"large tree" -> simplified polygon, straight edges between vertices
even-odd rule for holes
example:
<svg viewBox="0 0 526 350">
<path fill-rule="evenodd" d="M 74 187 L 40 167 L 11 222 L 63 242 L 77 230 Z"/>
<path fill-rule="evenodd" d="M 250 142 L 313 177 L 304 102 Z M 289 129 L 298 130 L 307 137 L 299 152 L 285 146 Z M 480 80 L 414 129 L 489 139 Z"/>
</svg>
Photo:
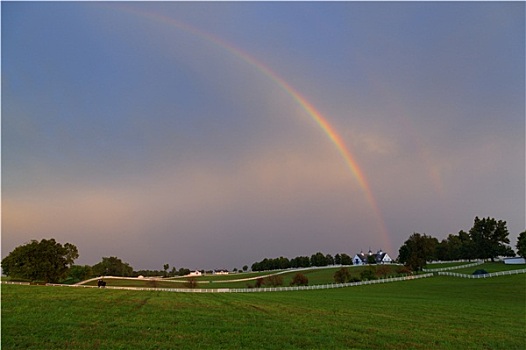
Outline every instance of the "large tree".
<svg viewBox="0 0 526 350">
<path fill-rule="evenodd" d="M 446 239 L 442 240 L 437 247 L 436 256 L 438 260 L 446 261 L 449 260 L 472 259 L 475 257 L 474 249 L 474 245 L 472 240 L 468 233 L 461 231 L 457 235 L 449 234 Z"/>
<path fill-rule="evenodd" d="M 414 233 L 404 243 L 399 250 L 399 261 L 413 270 L 420 270 L 426 265 L 427 261 L 430 261 L 436 258 L 435 253 L 439 243 L 437 239 L 426 234 Z"/>
<path fill-rule="evenodd" d="M 352 259 L 348 254 L 342 253 L 341 256 L 341 264 L 344 265 L 352 265 Z"/>
<path fill-rule="evenodd" d="M 37 240 L 33 240 L 26 244 L 15 248 L 10 254 L 3 259 L 1 263 L 4 275 L 11 277 L 26 279 L 32 281 L 40 281 L 56 283 L 66 276 L 69 268 L 79 256 L 77 247 L 73 244 L 67 243 L 64 245 L 56 242 L 52 237 L 51 239 L 42 239 L 39 243 Z"/>
<path fill-rule="evenodd" d="M 479 219 L 479 218 L 475 216 L 474 224 L 468 233 L 473 242 L 476 258 L 493 260 L 498 256 L 513 256 L 514 254 L 513 250 L 507 245 L 511 242 L 508 237 L 509 233 L 505 221 L 500 220 L 498 221 L 491 217 Z"/>
<path fill-rule="evenodd" d="M 310 259 L 312 267 L 313 266 L 326 266 L 328 265 L 327 258 L 323 253 L 319 252 L 313 254 Z"/>
<path fill-rule="evenodd" d="M 129 264 L 124 262 L 120 259 L 116 257 L 103 257 L 102 261 L 92 267 L 93 274 L 97 276 L 120 276 L 125 277 L 132 276 L 133 272 L 133 268 Z"/>
<path fill-rule="evenodd" d="M 526 231 L 524 231 L 519 234 L 517 244 L 516 246 L 518 255 L 524 258 L 526 258 Z"/>
<path fill-rule="evenodd" d="M 310 262 L 310 258 L 307 256 L 299 256 L 292 259 L 291 259 L 290 263 L 292 268 L 306 267 L 310 267 L 311 266 Z"/>
<path fill-rule="evenodd" d="M 464 259 L 471 260 L 476 258 L 475 245 L 472 239 L 468 233 L 462 230 L 458 232 L 458 236 L 461 242 L 460 253 L 460 257 L 455 259 Z"/>
</svg>

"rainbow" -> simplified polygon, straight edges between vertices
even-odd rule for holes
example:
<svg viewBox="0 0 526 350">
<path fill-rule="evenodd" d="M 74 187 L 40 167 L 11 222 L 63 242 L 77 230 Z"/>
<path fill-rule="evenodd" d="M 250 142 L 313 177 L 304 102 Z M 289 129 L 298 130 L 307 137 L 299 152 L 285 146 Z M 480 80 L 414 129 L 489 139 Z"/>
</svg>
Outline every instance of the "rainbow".
<svg viewBox="0 0 526 350">
<path fill-rule="evenodd" d="M 323 131 L 334 145 L 362 189 L 371 208 L 373 209 L 382 238 L 388 249 L 395 254 L 385 223 L 382 215 L 369 184 L 363 172 L 359 166 L 355 158 L 346 146 L 343 140 L 336 130 L 322 114 L 305 98 L 295 89 L 276 73 L 257 59 L 240 49 L 209 33 L 202 31 L 187 24 L 166 16 L 159 14 L 136 9 L 128 6 L 112 4 L 109 7 L 118 9 L 152 21 L 165 24 L 179 29 L 197 36 L 227 51 L 253 67 L 276 84 L 292 98 Z"/>
</svg>

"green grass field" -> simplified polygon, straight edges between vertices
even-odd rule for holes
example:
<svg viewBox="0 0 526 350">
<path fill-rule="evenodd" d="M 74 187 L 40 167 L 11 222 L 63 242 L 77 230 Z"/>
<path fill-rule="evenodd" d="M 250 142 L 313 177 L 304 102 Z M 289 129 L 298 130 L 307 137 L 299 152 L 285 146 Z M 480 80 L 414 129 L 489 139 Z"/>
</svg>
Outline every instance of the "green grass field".
<svg viewBox="0 0 526 350">
<path fill-rule="evenodd" d="M 445 262 L 443 263 L 435 263 L 427 264 L 426 269 L 434 269 L 443 268 L 454 267 L 458 266 L 467 265 L 472 263 L 474 262 Z"/>
<path fill-rule="evenodd" d="M 334 273 L 342 267 L 327 267 L 325 268 L 316 268 L 304 270 L 279 270 L 262 272 L 224 275 L 206 275 L 193 278 L 198 282 L 195 288 L 207 289 L 208 288 L 216 289 L 223 288 L 246 288 L 249 286 L 254 286 L 257 278 L 271 274 L 279 274 L 283 279 L 283 286 L 289 286 L 294 276 L 299 272 L 305 275 L 309 281 L 309 285 L 327 284 L 334 283 Z M 130 287 L 167 288 L 187 288 L 187 281 L 188 277 L 180 277 L 158 280 L 154 282 L 148 279 L 106 279 L 107 286 Z M 347 267 L 352 277 L 359 277 L 361 272 L 368 267 L 362 266 Z M 390 270 L 390 275 L 396 275 L 397 265 L 385 265 L 384 267 Z M 94 280 L 85 285 L 96 286 L 98 281 Z M 248 280 L 239 280 L 241 279 L 250 279 Z"/>
<path fill-rule="evenodd" d="M 447 277 L 438 277 L 402 282 L 328 290 L 262 293 L 231 293 L 207 294 L 58 287 L 2 285 L 2 349 L 292 349 L 508 349 L 526 349 L 525 328 L 526 278 L 523 274 L 476 280 Z"/>
<path fill-rule="evenodd" d="M 502 271 L 506 271 L 517 270 L 526 268 L 526 265 L 520 264 L 522 265 L 507 265 L 501 262 L 485 262 L 483 264 L 471 267 L 452 270 L 450 271 L 452 272 L 464 274 L 471 274 L 475 271 L 479 269 L 485 269 L 488 273 L 492 273 Z"/>
<path fill-rule="evenodd" d="M 246 288 L 255 285 L 255 281 L 259 277 L 271 274 L 279 274 L 283 279 L 283 286 L 289 286 L 295 274 L 299 272 L 305 275 L 309 281 L 309 285 L 329 284 L 334 283 L 334 273 L 342 267 L 327 267 L 325 268 L 316 268 L 298 271 L 294 270 L 267 271 L 267 272 L 237 274 L 223 275 L 205 275 L 194 278 L 198 283 L 194 286 L 199 289 Z M 188 288 L 187 283 L 187 277 L 179 277 L 177 278 L 170 278 L 154 281 L 147 279 L 106 279 L 108 286 L 121 287 L 172 288 Z M 493 263 L 486 263 L 477 266 L 452 270 L 455 273 L 471 274 L 478 269 L 484 269 L 489 272 L 493 272 L 509 270 L 522 269 L 526 267 L 523 265 L 506 265 L 500 261 Z M 352 266 L 347 268 L 353 278 L 359 278 L 362 271 L 369 267 L 363 266 Z M 390 270 L 386 276 L 391 277 L 396 275 L 397 265 L 385 265 L 381 267 Z M 93 286 L 97 286 L 97 281 L 95 280 L 85 284 Z M 245 281 L 239 281 L 239 279 L 246 279 L 250 279 Z M 380 268 L 378 265 L 372 268 Z"/>
</svg>

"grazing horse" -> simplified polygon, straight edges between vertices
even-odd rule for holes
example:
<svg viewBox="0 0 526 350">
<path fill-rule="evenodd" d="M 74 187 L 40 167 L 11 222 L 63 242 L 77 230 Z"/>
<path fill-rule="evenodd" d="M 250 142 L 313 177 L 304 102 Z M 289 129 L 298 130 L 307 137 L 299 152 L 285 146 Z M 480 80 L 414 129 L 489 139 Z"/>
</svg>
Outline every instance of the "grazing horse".
<svg viewBox="0 0 526 350">
<path fill-rule="evenodd" d="M 104 288 L 106 286 L 106 282 L 101 279 L 99 279 L 98 282 L 98 288 Z"/>
</svg>

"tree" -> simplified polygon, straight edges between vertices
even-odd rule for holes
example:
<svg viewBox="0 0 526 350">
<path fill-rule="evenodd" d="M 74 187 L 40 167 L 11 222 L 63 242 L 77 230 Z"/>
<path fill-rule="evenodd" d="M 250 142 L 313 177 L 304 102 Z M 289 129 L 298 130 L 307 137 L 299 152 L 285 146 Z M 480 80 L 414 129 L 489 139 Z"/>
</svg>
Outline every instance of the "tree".
<svg viewBox="0 0 526 350">
<path fill-rule="evenodd" d="M 1 263 L 3 272 L 6 276 L 31 280 L 32 281 L 42 281 L 56 283 L 66 276 L 68 270 L 79 255 L 77 247 L 67 242 L 64 246 L 52 238 L 48 240 L 43 238 L 40 242 L 34 240 L 24 245 L 16 247 L 10 254 L 3 259 Z"/>
<path fill-rule="evenodd" d="M 71 283 L 76 283 L 87 279 L 91 277 L 92 275 L 92 270 L 91 266 L 87 265 L 72 265 L 69 270 L 68 273 L 68 278 L 71 279 Z"/>
<path fill-rule="evenodd" d="M 501 220 L 497 221 L 493 218 L 490 217 L 481 219 L 475 216 L 474 224 L 469 233 L 474 245 L 475 257 L 482 259 L 491 259 L 492 262 L 498 255 L 509 256 L 513 256 L 514 254 L 510 247 L 506 245 L 510 243 L 508 230 L 506 226 L 506 222 Z"/>
<path fill-rule="evenodd" d="M 173 266 L 171 270 L 169 275 L 172 277 L 176 276 L 177 275 L 177 271 L 176 267 Z"/>
<path fill-rule="evenodd" d="M 342 253 L 341 256 L 341 264 L 344 265 L 352 265 L 352 259 L 348 254 Z"/>
<path fill-rule="evenodd" d="M 259 288 L 265 285 L 272 287 L 275 287 L 283 285 L 283 277 L 279 275 L 271 275 L 263 279 L 262 277 L 261 277 L 256 280 L 256 285 L 255 283 L 256 288 Z"/>
<path fill-rule="evenodd" d="M 310 262 L 310 258 L 307 256 L 299 256 L 292 259 L 291 259 L 290 263 L 291 267 L 295 268 L 304 267 L 309 267 L 311 266 Z"/>
<path fill-rule="evenodd" d="M 163 266 L 164 272 L 164 276 L 165 278 L 168 274 L 169 264 L 164 264 Z"/>
<path fill-rule="evenodd" d="M 129 264 L 124 262 L 120 259 L 116 257 L 103 257 L 102 261 L 92 267 L 93 273 L 97 276 L 103 276 L 107 275 L 112 276 L 117 276 L 128 277 L 133 275 L 133 268 Z"/>
<path fill-rule="evenodd" d="M 280 275 L 270 275 L 264 279 L 264 284 L 273 287 L 275 287 L 283 285 L 283 277 Z"/>
<path fill-rule="evenodd" d="M 433 260 L 435 257 L 436 247 L 439 241 L 435 238 L 425 234 L 413 233 L 399 250 L 399 261 L 405 265 L 416 271 L 421 269 L 426 265 L 427 261 Z"/>
<path fill-rule="evenodd" d="M 350 280 L 351 276 L 351 275 L 348 269 L 344 267 L 341 268 L 335 272 L 333 276 L 335 283 L 345 283 Z"/>
<path fill-rule="evenodd" d="M 288 258 L 284 257 L 281 257 L 277 259 L 278 261 L 277 260 L 278 269 L 286 269 L 290 268 L 290 262 Z"/>
<path fill-rule="evenodd" d="M 78 250 L 76 246 L 72 244 L 68 243 L 64 243 L 64 248 L 66 253 L 65 257 L 66 261 L 66 264 L 70 267 L 72 266 L 74 262 L 79 256 Z"/>
<path fill-rule="evenodd" d="M 242 268 L 242 269 L 245 273 L 248 269 L 248 266 L 246 265 L 245 264 Z"/>
<path fill-rule="evenodd" d="M 517 250 L 517 254 L 522 257 L 526 259 L 526 231 L 523 231 L 523 232 L 519 234 L 517 244 L 516 246 Z"/>
<path fill-rule="evenodd" d="M 311 265 L 314 266 L 327 266 L 327 259 L 325 255 L 322 254 L 324 253 L 318 252 L 311 256 Z"/>
<path fill-rule="evenodd" d="M 463 257 L 462 251 L 464 242 L 461 238 L 459 232 L 459 235 L 449 234 L 446 239 L 442 240 L 437 246 L 436 256 L 438 260 L 444 261 L 453 260 L 465 259 L 467 257 Z M 466 243 L 470 243 L 468 235 L 467 239 Z"/>
<path fill-rule="evenodd" d="M 304 274 L 300 273 L 296 273 L 292 280 L 290 284 L 292 286 L 304 286 L 308 285 L 308 279 Z"/>
<path fill-rule="evenodd" d="M 254 271 L 263 271 L 263 270 L 260 263 L 258 262 L 254 262 L 251 266 L 251 270 Z"/>
<path fill-rule="evenodd" d="M 475 259 L 475 246 L 473 241 L 468 233 L 462 230 L 457 233 L 461 243 L 460 248 L 460 257 L 456 259 L 465 259 L 470 260 Z"/>
<path fill-rule="evenodd" d="M 186 268 L 180 268 L 178 271 L 178 275 L 181 276 L 185 276 L 191 273 L 190 269 Z"/>
<path fill-rule="evenodd" d="M 367 269 L 363 270 L 360 274 L 360 278 L 363 280 L 375 280 L 376 278 L 376 270 L 374 266 L 369 266 Z"/>
</svg>

